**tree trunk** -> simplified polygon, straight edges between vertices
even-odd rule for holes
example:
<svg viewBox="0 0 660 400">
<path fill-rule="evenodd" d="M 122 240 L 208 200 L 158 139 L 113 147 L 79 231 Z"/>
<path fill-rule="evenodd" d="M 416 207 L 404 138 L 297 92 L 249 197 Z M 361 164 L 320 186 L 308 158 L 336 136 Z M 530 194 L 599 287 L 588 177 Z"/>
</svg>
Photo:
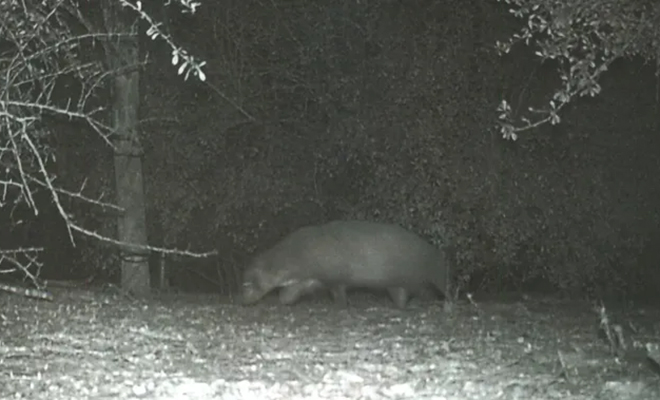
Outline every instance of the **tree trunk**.
<svg viewBox="0 0 660 400">
<path fill-rule="evenodd" d="M 111 119 L 112 126 L 116 131 L 116 151 L 114 156 L 117 203 L 124 211 L 118 218 L 118 239 L 123 242 L 135 245 L 147 245 L 145 200 L 141 157 L 142 153 L 137 130 L 138 122 L 139 90 L 139 73 L 138 64 L 139 50 L 136 17 L 121 7 L 118 1 L 106 1 L 104 9 L 104 14 L 107 32 L 118 34 L 110 40 L 106 48 L 109 66 L 115 73 Z M 121 250 L 121 287 L 131 293 L 137 295 L 147 295 L 150 290 L 150 277 L 147 251 L 123 246 Z"/>
</svg>

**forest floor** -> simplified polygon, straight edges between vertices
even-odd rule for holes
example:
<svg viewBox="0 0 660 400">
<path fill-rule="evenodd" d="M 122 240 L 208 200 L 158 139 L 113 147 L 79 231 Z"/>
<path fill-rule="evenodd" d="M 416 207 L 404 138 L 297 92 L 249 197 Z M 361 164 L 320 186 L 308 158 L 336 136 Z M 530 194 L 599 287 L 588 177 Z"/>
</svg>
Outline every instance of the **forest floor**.
<svg viewBox="0 0 660 400">
<path fill-rule="evenodd" d="M 217 296 L 161 295 L 143 301 L 97 290 L 67 290 L 56 293 L 53 303 L 0 293 L 0 399 L 366 399 L 655 399 L 660 399 L 660 369 L 657 344 L 660 340 L 660 308 L 626 307 L 598 309 L 594 304 L 548 298 L 516 297 L 472 301 L 461 300 L 446 309 L 441 301 L 412 300 L 407 310 L 396 309 L 386 296 L 357 293 L 350 296 L 350 306 L 342 310 L 323 297 L 303 299 L 294 306 L 280 306 L 270 299 L 250 308 L 236 305 Z"/>
</svg>

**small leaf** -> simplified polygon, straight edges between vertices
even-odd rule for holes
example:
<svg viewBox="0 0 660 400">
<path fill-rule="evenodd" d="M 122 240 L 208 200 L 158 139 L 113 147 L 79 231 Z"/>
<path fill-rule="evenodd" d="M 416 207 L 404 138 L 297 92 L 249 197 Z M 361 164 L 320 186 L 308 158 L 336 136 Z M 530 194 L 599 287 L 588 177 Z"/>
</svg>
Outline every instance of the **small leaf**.
<svg viewBox="0 0 660 400">
<path fill-rule="evenodd" d="M 561 120 L 558 114 L 554 113 L 553 113 L 550 121 L 552 125 L 556 125 L 560 123 Z"/>
</svg>

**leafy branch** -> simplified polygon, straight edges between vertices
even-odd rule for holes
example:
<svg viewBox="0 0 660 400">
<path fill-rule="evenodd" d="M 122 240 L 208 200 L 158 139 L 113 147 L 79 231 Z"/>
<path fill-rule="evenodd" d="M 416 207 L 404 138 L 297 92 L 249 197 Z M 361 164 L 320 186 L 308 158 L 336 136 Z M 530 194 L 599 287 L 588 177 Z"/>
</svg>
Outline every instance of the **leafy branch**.
<svg viewBox="0 0 660 400">
<path fill-rule="evenodd" d="M 620 58 L 640 55 L 648 60 L 656 59 L 660 50 L 660 3 L 649 1 L 615 0 L 578 0 L 568 1 L 546 0 L 497 0 L 510 5 L 510 14 L 527 21 L 520 31 L 504 42 L 497 42 L 496 46 L 500 55 L 508 53 L 512 47 L 519 44 L 532 45 L 536 47 L 534 54 L 544 62 L 550 60 L 556 61 L 561 85 L 552 95 L 546 106 L 542 108 L 528 107 L 527 112 L 535 116 L 515 115 L 508 101 L 504 98 L 497 107 L 499 131 L 505 139 L 516 140 L 520 132 L 530 130 L 546 123 L 554 125 L 562 122 L 558 112 L 574 99 L 585 96 L 596 97 L 601 91 L 599 80 L 613 62 Z"/>
</svg>

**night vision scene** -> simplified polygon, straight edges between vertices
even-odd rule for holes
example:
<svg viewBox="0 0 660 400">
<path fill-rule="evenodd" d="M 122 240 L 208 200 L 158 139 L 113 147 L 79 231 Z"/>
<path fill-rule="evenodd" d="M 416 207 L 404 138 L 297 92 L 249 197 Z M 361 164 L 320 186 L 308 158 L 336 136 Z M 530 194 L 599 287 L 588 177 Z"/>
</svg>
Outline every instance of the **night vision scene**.
<svg viewBox="0 0 660 400">
<path fill-rule="evenodd" d="M 0 399 L 57 400 L 81 399 L 230 400 L 256 399 L 463 400 L 660 400 L 660 158 L 653 153 L 660 150 L 660 0 L 157 0 L 0 0 Z"/>
</svg>

